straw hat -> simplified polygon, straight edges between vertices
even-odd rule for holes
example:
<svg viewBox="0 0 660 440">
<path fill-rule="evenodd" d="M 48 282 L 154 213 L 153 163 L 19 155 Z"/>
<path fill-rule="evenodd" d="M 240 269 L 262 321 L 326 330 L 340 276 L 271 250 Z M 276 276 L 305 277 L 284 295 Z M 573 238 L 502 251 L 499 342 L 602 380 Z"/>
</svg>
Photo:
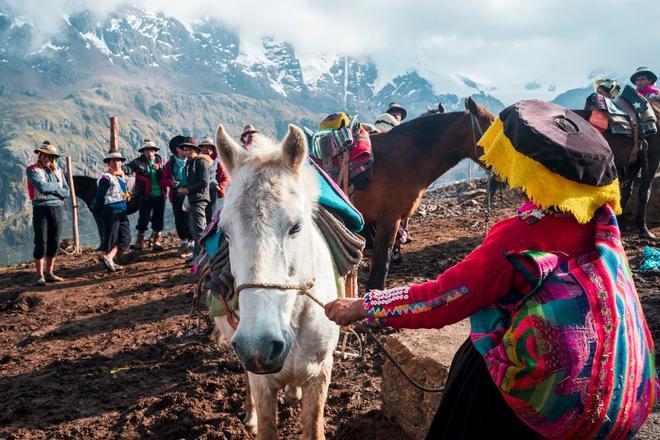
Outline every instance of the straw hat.
<svg viewBox="0 0 660 440">
<path fill-rule="evenodd" d="M 126 159 L 120 152 L 116 151 L 110 151 L 103 160 L 104 163 L 108 163 L 113 159 L 119 159 L 123 162 L 127 161 L 126 160 Z"/>
<path fill-rule="evenodd" d="M 50 141 L 46 140 L 37 148 L 33 151 L 37 154 L 41 153 L 57 157 L 61 156 L 56 146 L 51 143 Z"/>
<path fill-rule="evenodd" d="M 205 136 L 201 141 L 199 144 L 199 147 L 205 146 L 211 146 L 215 150 L 217 149 L 216 146 L 213 141 L 209 136 Z"/>
<path fill-rule="evenodd" d="M 543 209 L 554 209 L 558 211 L 571 213 L 579 223 L 587 223 L 592 219 L 597 209 L 607 203 L 617 213 L 621 213 L 619 184 L 612 151 L 602 135 L 588 122 L 573 112 L 557 105 L 536 100 L 519 101 L 503 110 L 491 125 L 478 143 L 484 150 L 481 160 L 512 188 L 521 188 L 530 200 Z"/>
<path fill-rule="evenodd" d="M 159 149 L 155 142 L 154 142 L 149 139 L 145 139 L 143 144 L 139 149 L 138 147 L 138 152 L 142 152 L 144 150 L 149 148 L 158 151 Z"/>
</svg>

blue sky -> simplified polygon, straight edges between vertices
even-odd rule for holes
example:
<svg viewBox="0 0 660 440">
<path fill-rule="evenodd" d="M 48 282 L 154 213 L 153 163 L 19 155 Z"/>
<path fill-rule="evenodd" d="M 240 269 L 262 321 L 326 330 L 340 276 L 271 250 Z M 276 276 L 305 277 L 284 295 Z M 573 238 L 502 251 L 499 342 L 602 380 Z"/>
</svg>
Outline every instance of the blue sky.
<svg viewBox="0 0 660 440">
<path fill-rule="evenodd" d="M 585 86 L 594 75 L 607 74 L 627 77 L 637 66 L 644 65 L 660 71 L 658 44 L 660 40 L 660 2 L 612 0 L 591 1 L 539 0 L 442 1 L 438 0 L 378 1 L 346 0 L 323 1 L 283 0 L 276 1 L 240 0 L 200 0 L 172 1 L 138 0 L 129 3 L 166 13 L 188 23 L 213 17 L 238 32 L 245 41 L 256 41 L 265 34 L 290 42 L 306 60 L 313 60 L 317 54 L 347 53 L 359 57 L 371 57 L 379 68 L 381 84 L 397 74 L 415 69 L 432 82 L 438 93 L 467 91 L 461 82 L 464 77 L 474 80 L 505 102 L 531 97 L 550 99 L 566 89 Z M 7 0 L 13 10 L 29 16 L 46 35 L 57 30 L 61 15 L 82 8 L 89 8 L 100 18 L 124 2 L 117 1 L 59 0 Z"/>
</svg>

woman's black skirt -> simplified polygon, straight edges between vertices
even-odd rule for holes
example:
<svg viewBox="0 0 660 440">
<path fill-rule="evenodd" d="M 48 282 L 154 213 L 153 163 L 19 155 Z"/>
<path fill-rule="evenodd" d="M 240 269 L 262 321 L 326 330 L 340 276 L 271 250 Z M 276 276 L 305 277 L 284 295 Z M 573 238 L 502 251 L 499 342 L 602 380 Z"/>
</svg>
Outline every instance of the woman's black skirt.
<svg viewBox="0 0 660 440">
<path fill-rule="evenodd" d="M 510 408 L 491 378 L 483 358 L 468 338 L 456 353 L 449 371 L 445 392 L 427 435 L 426 439 L 465 439 L 498 438 L 516 439 L 541 438 L 538 434 L 522 422 Z"/>
<path fill-rule="evenodd" d="M 120 210 L 105 209 L 102 214 L 103 224 L 103 238 L 101 248 L 102 251 L 106 253 L 110 252 L 115 247 L 124 250 L 129 248 L 131 240 L 130 226 L 126 211 Z"/>
</svg>

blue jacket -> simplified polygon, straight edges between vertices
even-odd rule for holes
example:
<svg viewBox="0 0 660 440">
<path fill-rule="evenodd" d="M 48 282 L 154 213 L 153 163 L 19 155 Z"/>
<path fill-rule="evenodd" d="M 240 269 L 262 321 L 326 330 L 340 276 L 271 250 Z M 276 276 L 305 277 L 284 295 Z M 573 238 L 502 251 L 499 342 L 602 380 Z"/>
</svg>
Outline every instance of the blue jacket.
<svg viewBox="0 0 660 440">
<path fill-rule="evenodd" d="M 56 207 L 61 206 L 63 202 L 69 195 L 69 188 L 64 174 L 59 168 L 55 171 L 38 167 L 36 164 L 28 166 L 26 172 L 28 183 L 28 188 L 29 194 L 33 207 L 44 206 Z"/>
</svg>

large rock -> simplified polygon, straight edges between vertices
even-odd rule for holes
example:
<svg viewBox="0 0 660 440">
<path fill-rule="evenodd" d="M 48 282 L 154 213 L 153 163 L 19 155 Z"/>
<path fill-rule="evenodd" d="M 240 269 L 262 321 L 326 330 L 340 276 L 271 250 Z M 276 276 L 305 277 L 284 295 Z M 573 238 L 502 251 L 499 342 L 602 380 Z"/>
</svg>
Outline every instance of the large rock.
<svg viewBox="0 0 660 440">
<path fill-rule="evenodd" d="M 439 330 L 407 330 L 388 336 L 385 347 L 413 379 L 421 385 L 428 387 L 439 387 L 445 384 L 450 365 L 456 351 L 469 335 L 469 324 L 467 320 Z M 425 393 L 417 389 L 407 381 L 391 362 L 386 361 L 383 369 L 382 392 L 382 411 L 388 418 L 401 427 L 411 439 L 420 439 L 424 437 L 441 399 L 443 393 Z"/>
</svg>

